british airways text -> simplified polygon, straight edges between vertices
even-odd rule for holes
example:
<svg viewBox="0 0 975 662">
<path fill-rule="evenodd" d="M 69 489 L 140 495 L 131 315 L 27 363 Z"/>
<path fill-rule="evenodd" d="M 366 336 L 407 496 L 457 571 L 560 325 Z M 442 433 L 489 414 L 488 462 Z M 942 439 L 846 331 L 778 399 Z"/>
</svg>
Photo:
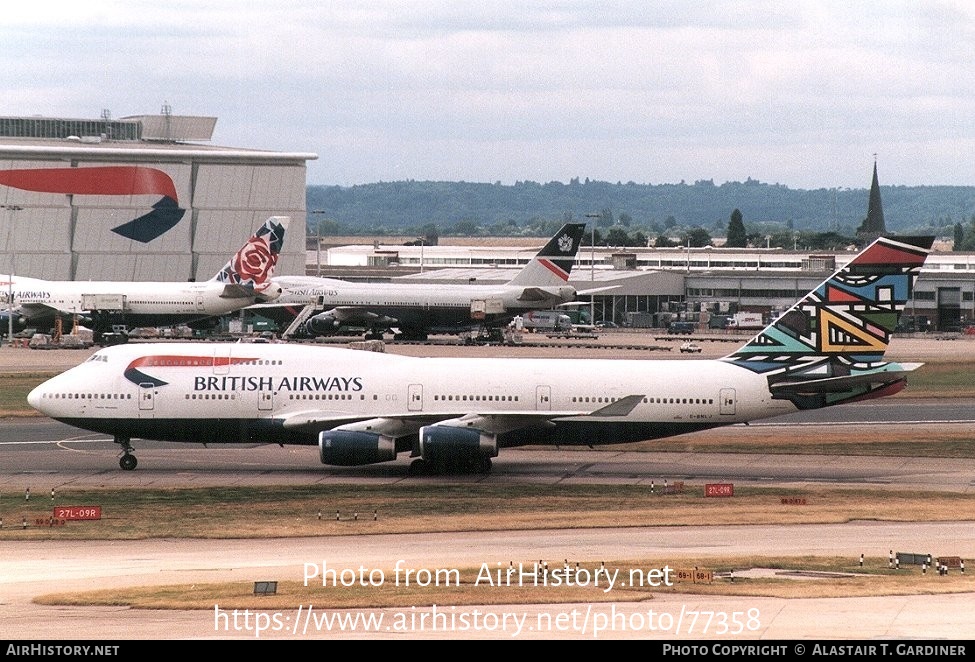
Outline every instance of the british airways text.
<svg viewBox="0 0 975 662">
<path fill-rule="evenodd" d="M 323 377 L 299 376 L 278 378 L 251 376 L 197 376 L 194 380 L 194 391 L 257 391 L 264 390 L 306 392 L 319 392 L 323 391 L 342 392 L 357 392 L 363 390 L 362 377 Z"/>
</svg>

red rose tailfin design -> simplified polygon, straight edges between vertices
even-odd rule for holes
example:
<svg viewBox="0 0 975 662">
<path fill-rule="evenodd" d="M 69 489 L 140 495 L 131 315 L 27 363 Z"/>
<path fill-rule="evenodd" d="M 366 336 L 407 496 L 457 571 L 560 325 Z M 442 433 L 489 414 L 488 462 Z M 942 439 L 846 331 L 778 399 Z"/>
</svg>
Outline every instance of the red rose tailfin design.
<svg viewBox="0 0 975 662">
<path fill-rule="evenodd" d="M 223 296 L 228 297 L 253 296 L 257 293 L 263 300 L 270 300 L 280 294 L 280 288 L 275 287 L 271 280 L 280 253 L 283 247 L 285 233 L 291 217 L 283 216 L 274 216 L 269 218 L 220 271 L 212 280 L 225 283 L 227 287 Z"/>
</svg>

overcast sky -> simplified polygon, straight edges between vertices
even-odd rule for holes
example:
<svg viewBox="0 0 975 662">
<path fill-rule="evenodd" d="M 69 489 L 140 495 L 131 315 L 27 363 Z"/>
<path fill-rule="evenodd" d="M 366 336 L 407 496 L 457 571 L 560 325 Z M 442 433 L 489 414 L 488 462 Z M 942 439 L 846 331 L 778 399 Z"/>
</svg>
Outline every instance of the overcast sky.
<svg viewBox="0 0 975 662">
<path fill-rule="evenodd" d="M 520 2 L 282 0 L 253 2 L 164 0 L 6 2 L 0 12 L 0 114 L 98 118 L 105 108 L 115 117 L 158 113 L 165 101 L 175 114 L 217 116 L 213 145 L 317 153 L 308 170 L 308 184 L 354 184 L 408 179 L 489 182 L 597 180 L 660 184 L 711 179 L 717 184 L 750 178 L 797 188 L 868 188 L 876 153 L 881 185 L 975 185 L 975 4 L 969 0 L 848 2 L 563 0 Z"/>
</svg>

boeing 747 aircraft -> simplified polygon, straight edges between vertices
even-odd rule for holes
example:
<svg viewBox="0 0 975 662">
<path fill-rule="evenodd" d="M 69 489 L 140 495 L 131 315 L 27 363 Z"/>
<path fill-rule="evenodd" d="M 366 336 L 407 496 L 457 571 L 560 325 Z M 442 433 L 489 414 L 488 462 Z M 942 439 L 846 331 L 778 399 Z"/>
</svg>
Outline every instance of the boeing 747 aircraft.
<svg viewBox="0 0 975 662">
<path fill-rule="evenodd" d="M 269 218 L 213 278 L 204 282 L 51 281 L 17 276 L 0 275 L 0 298 L 9 298 L 8 290 L 12 289 L 14 308 L 21 316 L 22 324 L 35 325 L 41 322 L 52 324 L 56 316 L 70 319 L 74 315 L 84 318 L 97 334 L 110 329 L 114 325 L 133 327 L 183 324 L 229 313 L 261 301 L 273 300 L 280 295 L 282 289 L 271 280 L 290 217 L 275 216 Z"/>
<path fill-rule="evenodd" d="M 424 339 L 433 331 L 456 333 L 482 328 L 497 330 L 518 315 L 532 310 L 552 308 L 573 300 L 577 293 L 567 282 L 586 224 L 566 224 L 513 279 L 504 285 L 383 283 L 360 283 L 328 278 L 295 276 L 275 277 L 274 282 L 283 288 L 283 294 L 272 304 L 254 306 L 256 311 L 277 318 L 275 311 L 290 308 L 290 320 L 300 315 L 304 305 L 317 312 L 303 321 L 299 317 L 297 334 L 309 337 L 336 334 L 341 327 L 360 326 L 369 329 L 368 337 L 381 337 L 385 330 L 396 329 L 401 339 Z"/>
<path fill-rule="evenodd" d="M 907 374 L 920 365 L 885 362 L 884 352 L 931 245 L 932 238 L 880 238 L 736 352 L 717 360 L 628 360 L 466 358 L 417 358 L 339 348 L 285 344 L 135 344 L 101 349 L 82 364 L 42 384 L 29 394 L 29 403 L 44 415 L 83 429 L 112 435 L 122 449 L 121 468 L 135 468 L 131 438 L 209 444 L 251 442 L 318 445 L 323 464 L 348 466 L 391 461 L 404 451 L 415 457 L 416 470 L 487 470 L 501 448 L 531 444 L 592 445 L 642 441 L 892 394 L 904 388 Z"/>
</svg>

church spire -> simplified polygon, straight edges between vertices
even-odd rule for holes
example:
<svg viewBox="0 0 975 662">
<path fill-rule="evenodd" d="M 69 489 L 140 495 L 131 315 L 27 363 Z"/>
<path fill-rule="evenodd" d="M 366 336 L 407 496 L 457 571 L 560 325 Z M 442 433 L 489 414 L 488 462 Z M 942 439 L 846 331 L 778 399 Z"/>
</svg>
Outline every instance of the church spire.
<svg viewBox="0 0 975 662">
<path fill-rule="evenodd" d="M 856 233 L 862 238 L 870 240 L 885 233 L 886 231 L 878 178 L 876 156 L 873 171 L 873 176 L 869 199 L 867 215 Z"/>
</svg>

